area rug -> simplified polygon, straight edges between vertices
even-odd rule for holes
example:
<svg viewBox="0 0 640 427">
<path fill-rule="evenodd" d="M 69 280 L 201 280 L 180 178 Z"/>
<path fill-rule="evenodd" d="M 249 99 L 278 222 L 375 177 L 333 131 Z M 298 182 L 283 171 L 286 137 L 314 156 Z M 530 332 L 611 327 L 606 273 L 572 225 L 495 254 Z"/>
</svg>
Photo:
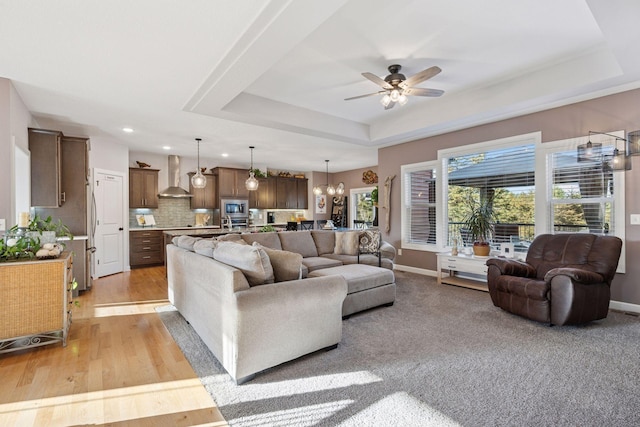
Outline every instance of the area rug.
<svg viewBox="0 0 640 427">
<path fill-rule="evenodd" d="M 171 306 L 159 308 L 159 315 L 231 426 L 520 426 L 640 426 L 640 322 L 637 317 L 612 311 L 606 319 L 580 326 L 552 327 L 512 315 L 493 306 L 487 293 L 448 285 L 438 285 L 433 278 L 396 270 L 397 298 L 395 306 L 373 309 L 353 316 L 343 322 L 343 339 L 336 350 L 318 352 L 262 372 L 253 380 L 241 386 L 236 385 L 180 314 Z"/>
</svg>

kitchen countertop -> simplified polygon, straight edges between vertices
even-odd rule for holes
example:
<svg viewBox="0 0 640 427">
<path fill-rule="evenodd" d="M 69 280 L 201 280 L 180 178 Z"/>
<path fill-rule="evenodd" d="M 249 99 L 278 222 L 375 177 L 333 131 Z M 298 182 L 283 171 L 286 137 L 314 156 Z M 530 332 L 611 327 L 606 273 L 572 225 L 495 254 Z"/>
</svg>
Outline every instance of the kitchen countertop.
<svg viewBox="0 0 640 427">
<path fill-rule="evenodd" d="M 185 235 L 193 236 L 208 235 L 220 235 L 234 233 L 241 233 L 250 230 L 246 228 L 235 228 L 232 230 L 217 228 L 213 228 L 203 229 L 202 227 L 194 228 L 180 229 L 175 229 L 165 230 L 164 234 L 172 237 L 176 236 Z"/>
<path fill-rule="evenodd" d="M 156 230 L 160 231 L 173 230 L 220 230 L 220 226 L 197 226 L 189 227 L 185 226 L 181 227 L 161 227 L 154 226 L 150 227 L 130 227 L 128 231 L 143 231 Z"/>
</svg>

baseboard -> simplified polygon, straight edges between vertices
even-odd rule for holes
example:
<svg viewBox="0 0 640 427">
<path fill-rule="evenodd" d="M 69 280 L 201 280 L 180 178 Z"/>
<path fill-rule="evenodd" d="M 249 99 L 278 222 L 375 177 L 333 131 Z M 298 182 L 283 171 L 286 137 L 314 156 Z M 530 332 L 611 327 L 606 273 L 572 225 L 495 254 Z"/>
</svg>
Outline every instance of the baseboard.
<svg viewBox="0 0 640 427">
<path fill-rule="evenodd" d="M 614 310 L 625 312 L 634 313 L 640 314 L 640 305 L 623 302 L 616 301 L 612 300 L 610 303 L 610 308 Z M 437 277 L 437 272 L 432 270 L 424 269 L 405 265 L 395 264 L 394 266 L 394 270 L 404 271 L 433 277 Z"/>
<path fill-rule="evenodd" d="M 611 300 L 609 305 L 610 309 L 626 312 L 635 313 L 640 314 L 640 305 L 623 302 L 615 301 Z"/>
<path fill-rule="evenodd" d="M 394 265 L 394 270 L 398 270 L 403 271 L 419 274 L 433 277 L 437 277 L 437 272 L 432 270 L 425 269 L 409 266 L 397 264 Z"/>
</svg>

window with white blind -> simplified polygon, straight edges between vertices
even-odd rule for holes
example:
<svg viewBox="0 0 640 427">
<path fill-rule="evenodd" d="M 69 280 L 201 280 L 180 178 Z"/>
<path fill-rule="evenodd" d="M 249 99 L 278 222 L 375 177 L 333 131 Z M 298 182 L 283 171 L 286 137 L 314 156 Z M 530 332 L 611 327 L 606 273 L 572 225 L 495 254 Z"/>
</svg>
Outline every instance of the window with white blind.
<svg viewBox="0 0 640 427">
<path fill-rule="evenodd" d="M 544 227 L 543 232 L 553 233 L 576 232 L 619 236 L 624 242 L 625 234 L 624 202 L 625 176 L 624 171 L 613 171 L 610 166 L 611 157 L 615 146 L 616 138 L 605 135 L 593 135 L 589 137 L 577 138 L 543 144 L 543 152 L 541 158 L 544 163 L 546 179 L 545 211 L 540 213 L 540 222 Z M 577 150 L 578 145 L 586 144 L 589 140 L 596 144 L 602 144 L 601 149 L 589 160 L 578 161 Z M 624 255 L 620 259 L 618 272 L 625 272 Z M 624 131 L 619 131 L 611 134 L 624 138 Z"/>
<path fill-rule="evenodd" d="M 469 246 L 473 244 L 472 238 L 463 223 L 470 211 L 472 205 L 482 200 L 493 206 L 496 222 L 491 243 L 495 246 L 504 243 L 513 243 L 516 251 L 525 251 L 535 234 L 535 200 L 536 196 L 535 181 L 535 149 L 539 139 L 539 133 L 476 144 L 449 150 L 442 150 L 439 154 L 443 169 L 443 190 L 444 228 L 443 232 L 445 245 L 450 246 L 455 239 L 457 244 Z"/>
<path fill-rule="evenodd" d="M 402 247 L 418 249 L 431 247 L 435 248 L 437 240 L 436 201 L 436 195 L 437 161 L 402 166 L 401 170 L 402 174 L 401 189 L 403 199 L 401 216 L 402 226 Z"/>
</svg>

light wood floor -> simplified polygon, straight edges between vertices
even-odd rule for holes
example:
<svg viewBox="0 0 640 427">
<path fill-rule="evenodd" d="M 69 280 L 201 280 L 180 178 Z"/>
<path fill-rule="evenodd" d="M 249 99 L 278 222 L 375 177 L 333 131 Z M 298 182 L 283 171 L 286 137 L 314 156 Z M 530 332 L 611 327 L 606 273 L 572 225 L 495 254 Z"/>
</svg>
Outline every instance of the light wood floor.
<svg viewBox="0 0 640 427">
<path fill-rule="evenodd" d="M 113 275 L 94 281 L 94 287 L 78 298 L 81 306 L 73 308 L 73 318 L 67 347 L 58 344 L 0 355 L 0 426 L 66 426 L 89 425 L 130 426 L 227 426 L 212 400 L 155 312 L 154 307 L 168 304 L 165 270 L 162 266 Z"/>
</svg>

